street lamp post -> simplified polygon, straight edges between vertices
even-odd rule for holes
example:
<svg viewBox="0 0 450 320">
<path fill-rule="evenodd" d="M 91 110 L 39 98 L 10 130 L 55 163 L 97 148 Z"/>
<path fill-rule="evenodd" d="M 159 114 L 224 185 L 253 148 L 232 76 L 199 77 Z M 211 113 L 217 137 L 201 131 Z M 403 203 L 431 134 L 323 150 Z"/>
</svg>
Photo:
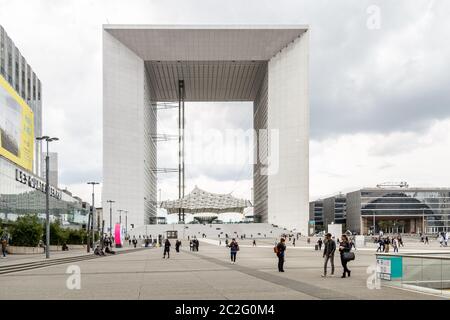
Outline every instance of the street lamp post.
<svg viewBox="0 0 450 320">
<path fill-rule="evenodd" d="M 425 234 L 425 210 L 423 207 L 422 222 L 422 234 L 426 235 Z"/>
<path fill-rule="evenodd" d="M 128 212 L 129 211 L 125 210 L 125 234 L 127 238 L 128 236 L 128 229 L 127 216 Z"/>
<path fill-rule="evenodd" d="M 46 248 L 45 250 L 46 254 L 46 258 L 49 259 L 50 257 L 50 227 L 49 206 L 49 192 L 50 188 L 49 183 L 49 142 L 56 141 L 60 140 L 56 137 L 42 136 L 35 139 L 40 141 L 45 140 L 46 142 L 46 176 L 46 184 L 45 188 L 46 198 Z"/>
<path fill-rule="evenodd" d="M 119 224 L 121 224 L 121 215 L 124 210 L 118 209 L 120 210 L 116 210 L 119 212 Z"/>
<path fill-rule="evenodd" d="M 110 237 L 112 237 L 112 203 L 116 202 L 112 200 L 107 200 L 108 203 L 110 203 Z"/>
<path fill-rule="evenodd" d="M 92 238 L 92 249 L 94 250 L 95 237 L 94 230 L 94 219 L 95 201 L 95 195 L 94 197 L 95 189 L 95 185 L 97 185 L 100 183 L 96 182 L 88 182 L 87 184 L 93 185 L 92 186 L 92 222 L 91 220 L 92 226 L 91 230 Z"/>
</svg>

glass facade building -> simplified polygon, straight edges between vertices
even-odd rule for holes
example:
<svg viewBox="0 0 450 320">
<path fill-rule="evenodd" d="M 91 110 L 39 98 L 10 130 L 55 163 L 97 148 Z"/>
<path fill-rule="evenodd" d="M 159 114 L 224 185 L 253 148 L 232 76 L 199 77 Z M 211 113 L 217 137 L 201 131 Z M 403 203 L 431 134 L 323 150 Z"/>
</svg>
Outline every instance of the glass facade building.
<svg viewBox="0 0 450 320">
<path fill-rule="evenodd" d="M 0 75 L 25 102 L 32 109 L 34 121 L 34 137 L 30 149 L 33 154 L 31 170 L 25 169 L 4 157 L 0 155 L 0 218 L 5 223 L 15 220 L 22 215 L 35 214 L 41 218 L 45 218 L 46 208 L 45 180 L 42 176 L 41 159 L 41 141 L 33 141 L 35 137 L 42 136 L 42 84 L 17 47 L 0 24 Z M 50 216 L 52 221 L 59 219 L 62 225 L 80 227 L 87 224 L 88 210 L 79 198 L 73 197 L 69 192 L 59 190 L 56 184 L 50 183 Z M 0 108 L 7 108 L 4 104 Z M 54 174 L 52 169 L 49 173 Z"/>
<path fill-rule="evenodd" d="M 323 216 L 324 222 L 323 222 L 325 226 L 332 223 L 339 224 L 346 224 L 346 197 L 342 193 L 338 195 L 326 198 L 323 201 Z"/>
<path fill-rule="evenodd" d="M 314 220 L 315 232 L 323 230 L 324 221 L 323 216 L 323 201 L 321 200 L 315 200 L 317 201 L 310 202 L 310 223 L 311 225 Z"/>
<path fill-rule="evenodd" d="M 46 209 L 45 182 L 40 178 L 25 171 L 6 159 L 0 156 L 0 218 L 3 222 L 14 221 L 21 215 L 36 214 L 41 218 L 45 218 Z M 84 208 L 80 199 L 74 197 L 69 194 L 54 187 L 53 186 L 50 198 L 50 213 L 51 221 L 60 220 L 62 225 L 80 227 L 87 224 L 88 213 L 88 209 Z"/>
<path fill-rule="evenodd" d="M 0 24 L 0 74 L 23 99 L 33 111 L 34 117 L 34 137 L 42 136 L 42 86 L 40 81 L 19 50 Z M 36 176 L 41 174 L 41 142 L 35 142 L 33 153 L 33 172 Z"/>
<path fill-rule="evenodd" d="M 450 209 L 450 188 L 429 188 L 393 188 L 389 189 L 381 188 L 367 188 L 347 194 L 347 225 L 350 230 L 366 234 L 372 233 L 374 229 L 377 234 L 380 230 L 387 232 L 395 232 L 416 233 L 425 232 L 435 234 L 439 232 L 445 232 L 450 231 L 449 221 Z"/>
</svg>

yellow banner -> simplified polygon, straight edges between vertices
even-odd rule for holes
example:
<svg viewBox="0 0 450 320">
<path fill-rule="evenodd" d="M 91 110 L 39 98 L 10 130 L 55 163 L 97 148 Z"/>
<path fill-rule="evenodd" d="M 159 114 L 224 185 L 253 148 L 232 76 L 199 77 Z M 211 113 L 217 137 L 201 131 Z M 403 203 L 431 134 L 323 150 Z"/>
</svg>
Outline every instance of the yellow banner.
<svg viewBox="0 0 450 320">
<path fill-rule="evenodd" d="M 0 154 L 20 166 L 30 171 L 33 169 L 34 145 L 34 118 L 33 111 L 2 76 L 0 76 Z"/>
</svg>

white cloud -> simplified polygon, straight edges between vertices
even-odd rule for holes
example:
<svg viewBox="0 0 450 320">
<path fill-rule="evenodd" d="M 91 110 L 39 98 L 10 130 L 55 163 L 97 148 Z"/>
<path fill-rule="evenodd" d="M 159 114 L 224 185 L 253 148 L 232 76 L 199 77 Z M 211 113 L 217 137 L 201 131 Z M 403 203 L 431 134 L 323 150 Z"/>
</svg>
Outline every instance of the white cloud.
<svg viewBox="0 0 450 320">
<path fill-rule="evenodd" d="M 90 199 L 90 188 L 84 183 L 89 180 L 101 180 L 102 148 L 102 23 L 157 24 L 309 24 L 311 28 L 311 128 L 313 140 L 311 144 L 311 196 L 320 196 L 355 186 L 372 185 L 385 180 L 406 179 L 412 184 L 445 185 L 449 178 L 445 165 L 449 158 L 448 124 L 450 95 L 448 90 L 450 45 L 448 41 L 450 29 L 448 1 L 415 0 L 414 5 L 408 0 L 399 1 L 380 0 L 376 3 L 381 9 L 382 21 L 381 30 L 368 30 L 366 26 L 367 8 L 374 1 L 300 1 L 292 0 L 266 1 L 216 0 L 166 1 L 76 0 L 59 1 L 45 0 L 0 0 L 0 21 L 42 81 L 44 104 L 44 133 L 57 136 L 62 140 L 52 145 L 52 151 L 59 151 L 60 181 L 86 200 Z M 247 179 L 252 168 L 228 167 L 199 167 L 188 169 L 188 189 L 196 185 L 214 192 L 230 192 L 238 185 L 237 195 L 250 199 L 251 179 Z M 204 108 L 196 114 L 204 124 L 219 118 L 213 124 L 245 128 L 251 121 L 235 109 L 225 108 L 211 112 Z M 176 142 L 160 150 L 160 167 L 176 164 L 169 148 L 176 148 Z M 160 183 L 167 197 L 176 197 L 176 179 L 169 176 Z M 167 116 L 173 123 L 175 116 Z"/>
<path fill-rule="evenodd" d="M 331 138 L 320 141 L 311 141 L 310 196 L 312 200 L 340 192 L 354 191 L 362 187 L 374 187 L 379 183 L 391 181 L 407 181 L 411 186 L 422 187 L 450 187 L 450 172 L 447 167 L 450 160 L 450 135 L 450 119 L 436 121 L 426 133 L 412 133 L 372 134 L 368 133 L 349 135 L 343 135 L 337 138 Z"/>
</svg>

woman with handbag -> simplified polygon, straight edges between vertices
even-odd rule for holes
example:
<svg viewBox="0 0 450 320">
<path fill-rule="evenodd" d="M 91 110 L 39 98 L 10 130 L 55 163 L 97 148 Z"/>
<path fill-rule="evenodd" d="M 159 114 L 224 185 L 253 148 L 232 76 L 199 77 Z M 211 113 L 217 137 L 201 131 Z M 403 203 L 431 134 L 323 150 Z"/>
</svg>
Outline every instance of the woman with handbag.
<svg viewBox="0 0 450 320">
<path fill-rule="evenodd" d="M 351 250 L 351 245 L 347 236 L 345 234 L 341 236 L 341 241 L 339 244 L 339 248 L 341 260 L 341 263 L 344 270 L 341 278 L 346 278 L 347 273 L 349 278 L 350 277 L 351 271 L 348 269 L 347 264 L 349 261 L 354 259 L 354 254 L 350 252 Z"/>
</svg>

